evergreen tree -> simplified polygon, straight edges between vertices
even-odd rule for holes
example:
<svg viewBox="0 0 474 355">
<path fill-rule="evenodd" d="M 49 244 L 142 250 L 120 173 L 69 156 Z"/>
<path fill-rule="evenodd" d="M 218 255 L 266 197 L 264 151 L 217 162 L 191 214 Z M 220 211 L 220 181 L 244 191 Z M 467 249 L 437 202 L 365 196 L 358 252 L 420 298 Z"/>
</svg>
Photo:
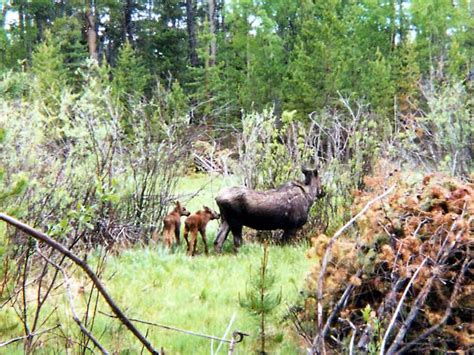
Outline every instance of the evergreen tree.
<svg viewBox="0 0 474 355">
<path fill-rule="evenodd" d="M 31 92 L 32 97 L 41 101 L 44 104 L 43 111 L 47 116 L 57 114 L 59 110 L 61 93 L 66 86 L 67 78 L 67 73 L 64 64 L 64 58 L 62 53 L 58 44 L 53 41 L 50 33 L 46 32 L 45 37 L 45 41 L 38 45 L 33 53 L 31 70 L 34 75 L 33 89 Z"/>
<path fill-rule="evenodd" d="M 254 275 L 251 279 L 250 284 L 250 289 L 247 289 L 245 298 L 243 299 L 239 297 L 240 305 L 244 308 L 259 321 L 259 354 L 267 354 L 269 334 L 267 332 L 267 322 L 269 317 L 281 303 L 281 291 L 276 293 L 274 289 L 275 283 L 275 276 L 270 272 L 268 262 L 269 250 L 267 241 L 264 241 L 263 254 L 258 274 Z"/>
<path fill-rule="evenodd" d="M 113 68 L 112 73 L 113 78 L 111 86 L 113 95 L 118 98 L 121 102 L 127 106 L 130 100 L 140 99 L 149 85 L 150 81 L 150 74 L 142 60 L 136 53 L 129 42 L 126 42 L 124 46 L 120 50 L 116 66 Z"/>
</svg>

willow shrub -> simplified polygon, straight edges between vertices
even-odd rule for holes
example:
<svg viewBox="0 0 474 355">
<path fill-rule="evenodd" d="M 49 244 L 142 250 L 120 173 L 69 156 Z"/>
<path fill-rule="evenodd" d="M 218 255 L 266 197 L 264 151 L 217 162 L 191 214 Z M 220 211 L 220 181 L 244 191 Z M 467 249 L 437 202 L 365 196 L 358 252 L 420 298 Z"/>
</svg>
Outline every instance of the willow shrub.
<svg viewBox="0 0 474 355">
<path fill-rule="evenodd" d="M 5 186 L 11 187 L 20 179 L 24 180 L 26 185 L 23 192 L 0 201 L 2 209 L 8 206 L 15 206 L 19 217 L 44 229 L 49 229 L 66 223 L 77 228 L 79 221 L 87 220 L 81 225 L 97 234 L 100 225 L 120 224 L 133 227 L 135 236 L 141 235 L 158 221 L 165 211 L 180 173 L 183 158 L 187 150 L 186 117 L 176 115 L 173 110 L 157 109 L 157 101 L 166 106 L 166 97 L 172 93 L 165 89 L 160 90 L 160 96 L 136 103 L 133 110 L 127 110 L 111 95 L 107 69 L 90 62 L 86 70 L 82 71 L 84 85 L 80 92 L 74 92 L 66 86 L 62 88 L 54 111 L 48 110 L 42 97 L 31 95 L 23 99 L 8 99 L 0 103 L 0 127 L 5 131 L 3 146 L 0 152 Z M 121 124 L 122 119 L 134 123 L 125 134 Z"/>
</svg>

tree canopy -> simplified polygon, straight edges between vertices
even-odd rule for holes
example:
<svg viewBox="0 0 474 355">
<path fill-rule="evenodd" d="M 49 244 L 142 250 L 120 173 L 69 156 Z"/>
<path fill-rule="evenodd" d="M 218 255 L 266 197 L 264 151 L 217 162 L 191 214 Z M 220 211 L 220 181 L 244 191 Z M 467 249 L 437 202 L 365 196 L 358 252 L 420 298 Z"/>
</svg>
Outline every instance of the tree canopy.
<svg viewBox="0 0 474 355">
<path fill-rule="evenodd" d="M 453 1 L 443 0 L 332 0 L 323 2 L 307 0 L 126 0 L 90 0 L 84 1 L 16 0 L 3 2 L 0 20 L 0 73 L 10 70 L 19 71 L 32 67 L 34 72 L 44 77 L 52 70 L 57 70 L 51 89 L 65 80 L 77 86 L 78 74 L 86 57 L 97 58 L 101 64 L 110 66 L 113 91 L 122 98 L 132 92 L 145 97 L 151 95 L 156 77 L 163 83 L 179 83 L 193 111 L 195 122 L 237 122 L 242 112 L 272 106 L 278 111 L 295 109 L 302 120 L 311 112 L 333 104 L 341 93 L 370 103 L 372 112 L 388 115 L 399 105 L 405 112 L 418 109 L 414 94 L 422 82 L 438 84 L 465 79 L 474 65 L 474 11 L 472 3 L 466 0 Z"/>
</svg>

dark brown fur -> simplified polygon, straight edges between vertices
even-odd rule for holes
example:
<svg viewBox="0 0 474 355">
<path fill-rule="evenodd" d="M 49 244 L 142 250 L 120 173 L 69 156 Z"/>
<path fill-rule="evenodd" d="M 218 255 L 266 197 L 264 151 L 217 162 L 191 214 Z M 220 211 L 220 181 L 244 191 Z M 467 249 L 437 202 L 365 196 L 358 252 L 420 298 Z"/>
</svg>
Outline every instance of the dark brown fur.
<svg viewBox="0 0 474 355">
<path fill-rule="evenodd" d="M 206 255 L 208 255 L 208 249 L 206 237 L 206 227 L 209 221 L 220 217 L 218 213 L 207 207 L 203 206 L 204 210 L 200 210 L 186 218 L 185 222 L 184 237 L 186 241 L 188 246 L 187 250 L 189 255 L 194 256 L 196 251 L 197 237 L 198 232 L 201 234 L 204 245 Z M 191 233 L 191 242 L 188 241 L 188 234 Z"/>
<path fill-rule="evenodd" d="M 179 201 L 175 201 L 176 207 L 164 218 L 163 223 L 163 236 L 164 244 L 167 248 L 171 248 L 171 246 L 176 242 L 179 246 L 180 242 L 180 216 L 189 216 L 190 212 L 183 206 L 181 205 Z"/>
<path fill-rule="evenodd" d="M 304 183 L 294 182 L 289 182 L 277 189 L 260 192 L 245 188 L 237 187 L 226 188 L 220 191 L 216 199 L 221 215 L 221 225 L 214 243 L 216 252 L 220 252 L 230 230 L 234 237 L 234 250 L 242 245 L 242 227 L 247 226 L 259 230 L 271 230 L 282 229 L 284 233 L 282 238 L 285 242 L 293 235 L 295 231 L 306 223 L 309 210 L 315 199 L 323 195 L 323 191 L 321 181 L 317 171 L 303 168 L 305 179 Z"/>
</svg>

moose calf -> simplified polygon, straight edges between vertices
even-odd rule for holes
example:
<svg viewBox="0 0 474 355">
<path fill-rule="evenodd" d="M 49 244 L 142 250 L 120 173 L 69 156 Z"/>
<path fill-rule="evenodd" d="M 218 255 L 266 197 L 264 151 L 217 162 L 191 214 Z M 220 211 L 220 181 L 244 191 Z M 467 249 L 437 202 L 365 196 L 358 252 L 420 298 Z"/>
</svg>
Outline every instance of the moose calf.
<svg viewBox="0 0 474 355">
<path fill-rule="evenodd" d="M 194 256 L 196 251 L 197 237 L 198 230 L 200 232 L 204 245 L 206 255 L 208 255 L 208 249 L 206 237 L 206 227 L 209 221 L 215 219 L 219 219 L 220 215 L 208 207 L 203 206 L 204 210 L 200 210 L 186 218 L 185 222 L 184 237 L 187 243 L 188 247 L 188 255 Z M 191 242 L 188 241 L 188 234 L 191 233 Z"/>
<path fill-rule="evenodd" d="M 189 216 L 190 212 L 183 206 L 181 205 L 179 201 L 175 201 L 175 208 L 164 218 L 163 223 L 163 235 L 164 243 L 167 248 L 170 248 L 175 240 L 179 246 L 180 242 L 180 216 Z"/>
</svg>

